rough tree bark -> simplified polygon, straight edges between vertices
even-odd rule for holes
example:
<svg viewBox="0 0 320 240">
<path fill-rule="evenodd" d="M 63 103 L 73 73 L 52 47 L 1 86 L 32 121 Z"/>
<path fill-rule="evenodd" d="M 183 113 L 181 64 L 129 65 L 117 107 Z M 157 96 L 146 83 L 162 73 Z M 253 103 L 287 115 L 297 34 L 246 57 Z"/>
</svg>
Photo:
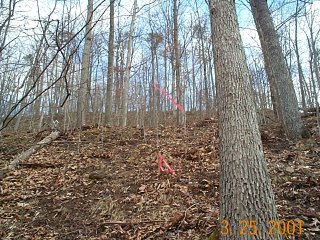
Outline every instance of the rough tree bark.
<svg viewBox="0 0 320 240">
<path fill-rule="evenodd" d="M 252 239 L 261 239 L 261 240 L 272 239 L 268 236 L 269 221 L 277 219 L 274 196 L 265 161 L 263 151 L 257 120 L 253 97 L 250 93 L 251 89 L 249 72 L 246 63 L 245 55 L 240 36 L 239 28 L 236 16 L 235 5 L 235 0 L 211 0 L 212 14 L 215 69 L 217 84 L 218 107 L 219 117 L 220 157 L 221 168 L 220 187 L 220 209 L 221 233 L 223 233 L 220 239 L 243 239 L 247 240 Z M 242 221 L 253 221 L 253 227 L 248 228 L 244 233 L 240 232 L 243 227 Z M 273 239 L 282 239 L 274 231 Z M 255 226 L 260 233 L 250 234 L 248 231 L 255 232 Z"/>
<path fill-rule="evenodd" d="M 257 28 L 263 52 L 266 71 L 269 79 L 270 85 L 275 87 L 275 89 L 271 89 L 275 99 L 278 116 L 282 124 L 282 126 L 288 138 L 292 140 L 296 140 L 300 139 L 303 132 L 303 125 L 299 111 L 298 104 L 292 80 L 283 54 L 278 36 L 266 1 L 260 0 L 250 0 L 250 3 Z"/>
</svg>

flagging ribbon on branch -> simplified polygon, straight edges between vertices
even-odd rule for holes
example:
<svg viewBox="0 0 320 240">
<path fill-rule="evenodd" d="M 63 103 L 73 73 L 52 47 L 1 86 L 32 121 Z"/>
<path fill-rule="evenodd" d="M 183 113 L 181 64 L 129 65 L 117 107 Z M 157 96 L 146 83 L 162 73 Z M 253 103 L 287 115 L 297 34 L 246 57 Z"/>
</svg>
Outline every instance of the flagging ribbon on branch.
<svg viewBox="0 0 320 240">
<path fill-rule="evenodd" d="M 175 175 L 175 172 L 165 160 L 161 154 L 162 153 L 158 152 L 157 159 L 158 159 L 159 169 L 160 173 L 164 173 L 166 174 L 168 173 L 172 175 Z"/>
<path fill-rule="evenodd" d="M 175 172 L 171 167 L 165 160 L 161 154 L 162 153 L 158 152 L 157 157 L 159 169 L 160 173 L 175 175 Z M 183 107 L 174 100 L 163 88 L 161 88 L 159 83 L 155 82 L 154 81 L 153 85 L 155 88 L 156 89 L 168 99 L 176 107 L 177 107 L 178 110 L 183 111 L 184 111 Z"/>
<path fill-rule="evenodd" d="M 184 111 L 183 107 L 174 100 L 164 89 L 160 87 L 159 83 L 155 82 L 154 81 L 153 85 L 156 89 L 170 100 L 177 108 L 178 109 L 182 111 Z"/>
</svg>

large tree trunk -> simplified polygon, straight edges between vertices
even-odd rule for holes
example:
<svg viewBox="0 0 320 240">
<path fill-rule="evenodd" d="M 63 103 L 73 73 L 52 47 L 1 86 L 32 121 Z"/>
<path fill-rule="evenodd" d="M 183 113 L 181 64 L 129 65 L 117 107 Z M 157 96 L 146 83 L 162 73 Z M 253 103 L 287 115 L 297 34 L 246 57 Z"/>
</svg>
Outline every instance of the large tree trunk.
<svg viewBox="0 0 320 240">
<path fill-rule="evenodd" d="M 215 70 L 217 82 L 217 88 L 219 119 L 220 157 L 221 170 L 220 187 L 220 216 L 222 232 L 221 239 L 243 239 L 247 240 L 252 239 L 259 239 L 263 240 L 270 239 L 268 233 L 269 225 L 269 221 L 277 219 L 274 197 L 270 180 L 267 171 L 256 115 L 253 97 L 251 91 L 250 79 L 240 35 L 238 23 L 236 18 L 235 3 L 233 0 L 223 1 L 215 0 L 211 0 L 212 11 Z M 255 232 L 255 227 L 248 227 L 242 234 L 243 223 L 240 221 L 246 221 L 249 225 L 250 219 L 259 230 L 259 234 Z M 275 232 L 271 239 L 281 239 Z M 228 233 L 225 231 L 228 227 Z"/>
<path fill-rule="evenodd" d="M 87 11 L 87 15 L 85 35 L 85 40 L 83 53 L 82 57 L 81 76 L 80 83 L 79 96 L 77 104 L 77 126 L 81 128 L 81 125 L 86 124 L 86 115 L 89 109 L 89 105 L 90 83 L 91 85 L 90 76 L 90 55 L 92 44 L 92 29 L 93 7 L 93 0 L 88 0 Z"/>
<path fill-rule="evenodd" d="M 114 52 L 114 15 L 115 3 L 114 5 L 115 0 L 110 0 L 110 26 L 109 33 L 108 54 L 108 70 L 107 85 L 107 89 L 106 110 L 106 124 L 109 125 L 111 124 L 112 106 L 113 106 L 112 95 L 113 75 Z"/>
<path fill-rule="evenodd" d="M 293 140 L 300 139 L 302 134 L 303 126 L 299 111 L 298 104 L 292 80 L 289 73 L 276 30 L 274 26 L 271 14 L 268 8 L 267 1 L 261 0 L 250 0 L 250 2 L 254 18 L 258 31 L 264 57 L 266 70 L 269 80 L 271 86 L 275 86 L 276 89 L 271 89 L 275 98 L 278 117 L 279 117 L 287 137 Z"/>
</svg>

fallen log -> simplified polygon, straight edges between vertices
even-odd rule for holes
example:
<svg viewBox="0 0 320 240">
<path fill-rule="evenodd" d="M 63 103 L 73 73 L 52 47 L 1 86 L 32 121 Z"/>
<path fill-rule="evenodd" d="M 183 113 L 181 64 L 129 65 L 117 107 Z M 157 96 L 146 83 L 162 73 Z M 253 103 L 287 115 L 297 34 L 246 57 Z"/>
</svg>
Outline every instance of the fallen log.
<svg viewBox="0 0 320 240">
<path fill-rule="evenodd" d="M 0 179 L 2 179 L 6 173 L 15 168 L 21 162 L 28 158 L 33 154 L 43 147 L 45 145 L 50 143 L 56 139 L 60 136 L 60 132 L 58 131 L 54 131 L 56 132 L 53 132 L 42 140 L 37 143 L 31 147 L 27 150 L 23 152 L 16 157 L 15 157 L 13 161 L 12 161 L 5 167 L 0 170 Z"/>
</svg>

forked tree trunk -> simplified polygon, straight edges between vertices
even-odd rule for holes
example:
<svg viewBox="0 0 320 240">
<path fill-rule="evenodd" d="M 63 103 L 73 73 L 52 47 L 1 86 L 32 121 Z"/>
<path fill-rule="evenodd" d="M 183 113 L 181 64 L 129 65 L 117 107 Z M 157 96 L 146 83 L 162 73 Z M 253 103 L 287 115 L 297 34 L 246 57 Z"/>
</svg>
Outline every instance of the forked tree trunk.
<svg viewBox="0 0 320 240">
<path fill-rule="evenodd" d="M 264 240 L 272 238 L 268 235 L 269 221 L 277 219 L 274 196 L 265 161 L 256 115 L 253 97 L 251 91 L 250 79 L 240 35 L 238 23 L 236 17 L 235 4 L 234 0 L 211 0 L 212 11 L 214 55 L 217 86 L 219 121 L 220 153 L 221 174 L 220 181 L 220 203 L 221 239 L 233 239 L 242 240 L 259 239 Z M 243 221 L 251 222 L 242 234 Z M 275 231 L 272 239 L 282 239 Z M 259 232 L 255 233 L 255 226 Z"/>
<path fill-rule="evenodd" d="M 266 71 L 269 79 L 270 85 L 275 87 L 277 89 L 271 89 L 272 94 L 275 99 L 278 116 L 281 122 L 287 137 L 293 140 L 300 139 L 303 131 L 303 125 L 299 111 L 298 104 L 293 84 L 281 47 L 278 35 L 275 29 L 271 15 L 266 1 L 262 0 L 250 0 L 250 2 L 254 18 L 258 31 L 264 57 Z"/>
</svg>

